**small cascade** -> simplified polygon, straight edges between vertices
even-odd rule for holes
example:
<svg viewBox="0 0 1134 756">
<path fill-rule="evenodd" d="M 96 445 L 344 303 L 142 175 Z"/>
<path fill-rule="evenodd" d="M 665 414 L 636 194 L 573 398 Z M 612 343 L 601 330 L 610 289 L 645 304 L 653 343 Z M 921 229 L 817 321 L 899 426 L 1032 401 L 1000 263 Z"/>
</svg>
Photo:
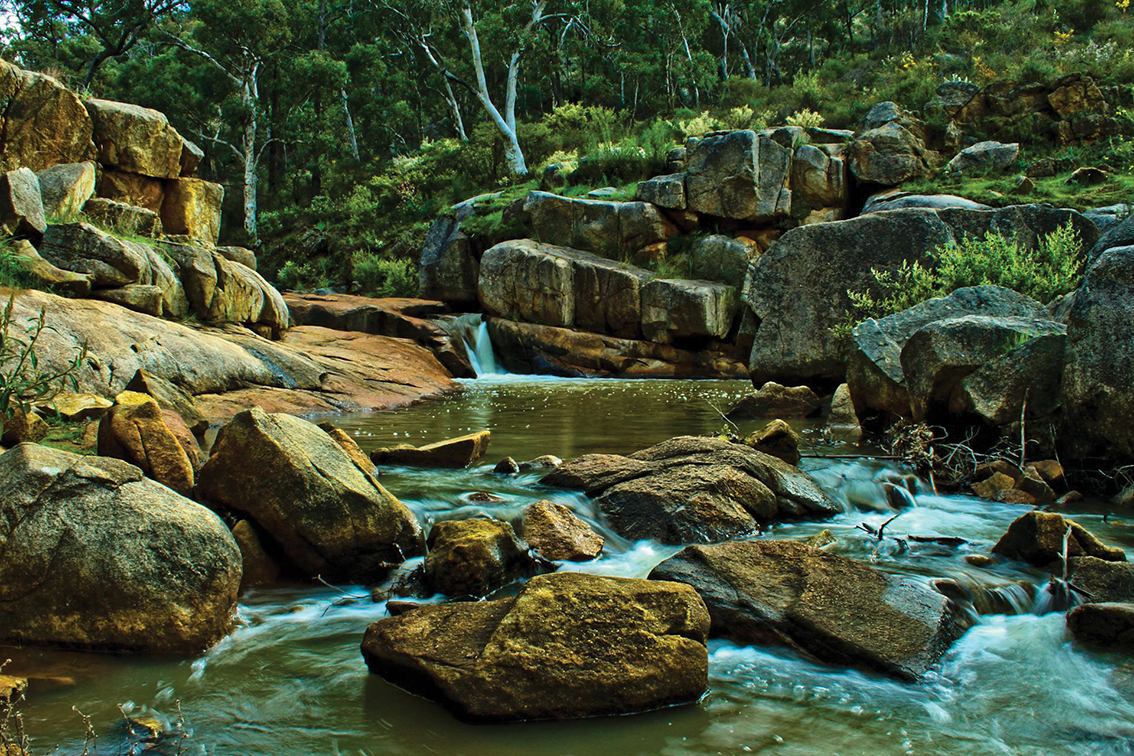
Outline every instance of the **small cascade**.
<svg viewBox="0 0 1134 756">
<path fill-rule="evenodd" d="M 455 338 L 459 338 L 464 345 L 470 363 L 477 378 L 493 375 L 502 375 L 508 373 L 498 366 L 486 323 L 480 313 L 469 313 L 456 318 L 449 324 L 448 328 Z"/>
</svg>

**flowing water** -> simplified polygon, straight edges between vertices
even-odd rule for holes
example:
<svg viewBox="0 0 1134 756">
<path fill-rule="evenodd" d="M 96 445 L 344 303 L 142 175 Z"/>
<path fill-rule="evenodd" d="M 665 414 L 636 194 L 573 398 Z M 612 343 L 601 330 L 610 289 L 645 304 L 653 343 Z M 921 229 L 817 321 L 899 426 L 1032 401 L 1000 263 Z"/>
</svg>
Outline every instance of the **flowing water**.
<svg viewBox="0 0 1134 756">
<path fill-rule="evenodd" d="M 79 754 L 84 748 L 82 713 L 88 715 L 99 740 L 86 744 L 90 752 L 240 755 L 323 754 L 617 755 L 626 754 L 1134 754 L 1134 664 L 1127 658 L 1085 651 L 1068 641 L 1062 613 L 1041 613 L 1046 576 L 1017 564 L 977 570 L 963 560 L 965 554 L 985 553 L 1024 508 L 957 496 L 937 496 L 893 463 L 808 457 L 803 464 L 847 511 L 830 521 L 778 525 L 769 537 L 802 537 L 828 528 L 839 541 L 831 550 L 919 580 L 949 577 L 982 597 L 997 614 L 987 614 L 953 647 L 938 667 L 917 685 L 812 662 L 783 649 L 741 647 L 717 640 L 710 644 L 710 693 L 698 704 L 635 716 L 570 722 L 470 726 L 458 722 L 436 705 L 416 698 L 367 673 L 358 649 L 365 626 L 386 613 L 361 587 L 288 586 L 251 592 L 240 600 L 240 626 L 225 640 L 200 658 L 183 660 L 2 649 L 15 660 L 9 672 L 74 678 L 74 686 L 33 690 L 23 710 L 37 753 Z M 337 421 L 367 449 L 395 442 L 423 443 L 488 427 L 494 432 L 486 465 L 464 471 L 383 470 L 383 483 L 427 521 L 482 513 L 516 519 L 524 506 L 544 497 L 563 502 L 607 536 L 607 552 L 597 561 L 563 568 L 639 578 L 678 549 L 649 542 L 629 542 L 606 530 L 590 502 L 579 494 L 541 487 L 537 474 L 502 478 L 490 470 L 505 455 L 523 460 L 550 453 L 566 459 L 590 452 L 629 452 L 676 435 L 714 432 L 724 424 L 718 412 L 750 388 L 743 382 L 574 380 L 500 376 L 467 382 L 463 395 L 390 412 L 342 417 Z M 858 526 L 876 528 L 892 516 L 880 483 L 906 480 L 915 504 L 886 527 L 886 534 L 963 538 L 963 544 L 879 542 Z M 123 713 L 190 733 L 132 749 Z M 1134 551 L 1134 528 L 1089 512 L 1075 517 L 1106 541 Z M 809 453 L 829 455 L 862 449 L 829 444 L 816 426 L 799 424 Z M 469 494 L 484 491 L 503 497 L 500 503 L 477 502 Z"/>
</svg>

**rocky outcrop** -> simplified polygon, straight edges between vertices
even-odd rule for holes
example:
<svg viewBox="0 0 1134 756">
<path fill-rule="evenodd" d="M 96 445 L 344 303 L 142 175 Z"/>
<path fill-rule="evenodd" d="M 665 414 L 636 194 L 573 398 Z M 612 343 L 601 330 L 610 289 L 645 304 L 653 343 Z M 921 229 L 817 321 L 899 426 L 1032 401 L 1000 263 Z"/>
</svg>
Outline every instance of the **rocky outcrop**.
<svg viewBox="0 0 1134 756">
<path fill-rule="evenodd" d="M 924 126 L 919 120 L 892 102 L 884 102 L 876 105 L 868 112 L 849 148 L 849 167 L 858 182 L 893 186 L 913 178 L 931 175 L 940 161 L 940 156 L 926 146 L 926 134 Z"/>
<path fill-rule="evenodd" d="M 1067 318 L 1066 362 L 1063 371 L 1063 431 L 1058 439 L 1067 454 L 1077 459 L 1095 456 L 1128 460 L 1134 456 L 1134 426 L 1126 420 L 1134 414 L 1134 246 L 1112 248 L 1101 253 L 1088 270 L 1081 286 L 1075 293 Z"/>
<path fill-rule="evenodd" d="M 464 305 L 475 305 L 478 300 L 478 282 L 480 275 L 480 263 L 469 237 L 459 230 L 461 221 L 473 212 L 470 208 L 463 212 L 442 215 L 429 227 L 419 260 L 419 295 L 423 298 Z"/>
<path fill-rule="evenodd" d="M 430 531 L 427 544 L 429 550 L 424 563 L 424 581 L 434 591 L 458 598 L 466 597 L 481 598 L 514 581 L 532 567 L 532 560 L 525 545 L 516 536 L 510 524 L 499 520 L 477 518 L 458 521 L 444 521 L 436 523 Z"/>
<path fill-rule="evenodd" d="M 228 633 L 242 572 L 240 553 L 224 522 L 203 507 L 146 478 L 138 468 L 118 460 L 77 455 L 32 444 L 21 444 L 0 457 L 0 519 L 8 523 L 4 535 L 4 559 L 0 561 L 0 592 L 5 608 L 0 620 L 0 638 L 12 644 L 61 645 L 94 650 L 194 654 L 208 647 Z"/>
<path fill-rule="evenodd" d="M 704 646 L 710 620 L 700 599 L 687 585 L 566 573 L 532 578 L 515 598 L 428 606 L 374 623 L 367 630 L 361 646 L 369 671 L 439 703 L 463 720 L 481 722 L 576 718 L 639 712 L 699 700 L 707 686 L 707 652 Z"/>
<path fill-rule="evenodd" d="M 747 644 L 788 646 L 830 663 L 867 668 L 907 680 L 917 679 L 931 668 L 970 625 L 957 604 L 919 583 L 891 576 L 865 564 L 794 541 L 753 541 L 689 547 L 656 567 L 649 577 L 690 584 L 704 600 L 711 616 L 711 634 Z"/>
<path fill-rule="evenodd" d="M 773 457 L 740 445 L 713 438 L 678 437 L 627 456 L 613 455 L 587 455 L 565 464 L 542 480 L 547 485 L 578 489 L 593 497 L 615 531 L 630 539 L 650 538 L 666 543 L 705 543 L 754 535 L 763 526 L 782 519 L 830 516 L 838 509 L 805 473 Z"/>
<path fill-rule="evenodd" d="M 1024 561 L 1037 567 L 1053 569 L 1061 567 L 1064 541 L 1068 531 L 1067 550 L 1068 557 L 1095 557 L 1108 561 L 1125 562 L 1126 558 L 1122 549 L 1107 546 L 1077 522 L 1067 519 L 1056 513 L 1032 511 L 1012 522 L 1008 530 L 993 548 L 993 552 Z"/>
<path fill-rule="evenodd" d="M 82 212 L 88 219 L 104 228 L 112 228 L 116 234 L 130 236 L 139 236 L 158 240 L 163 234 L 163 228 L 159 214 L 150 210 L 102 198 L 92 198 L 83 205 Z"/>
<path fill-rule="evenodd" d="M 375 465 L 387 465 L 458 469 L 468 467 L 483 458 L 487 450 L 491 436 L 490 431 L 484 430 L 458 437 L 444 440 L 419 447 L 404 444 L 394 447 L 376 449 L 370 456 Z"/>
<path fill-rule="evenodd" d="M 25 167 L 37 172 L 57 164 L 77 163 L 93 159 L 96 150 L 91 140 L 93 129 L 91 120 L 79 97 L 50 76 L 23 70 L 0 59 L 0 96 L 6 103 L 0 126 L 0 172 Z"/>
<path fill-rule="evenodd" d="M 685 174 L 679 173 L 659 176 L 637 183 L 636 199 L 665 209 L 686 210 Z"/>
<path fill-rule="evenodd" d="M 991 210 L 991 207 L 965 198 L 952 195 L 921 195 L 895 190 L 888 190 L 871 196 L 866 202 L 861 212 L 862 215 L 887 210 L 918 208 L 937 210 L 949 208 L 959 208 L 973 210 Z"/>
<path fill-rule="evenodd" d="M 373 475 L 363 470 L 321 429 L 306 421 L 283 414 L 269 414 L 257 407 L 240 413 L 218 433 L 210 458 L 199 471 L 197 493 L 207 501 L 238 513 L 260 525 L 305 577 L 320 575 L 327 580 L 367 582 L 383 578 L 391 568 L 422 551 L 422 531 L 413 514 L 381 486 Z M 261 476 L 249 471 L 271 471 Z"/>
<path fill-rule="evenodd" d="M 757 384 L 771 379 L 783 383 L 802 383 L 817 379 L 837 380 L 845 374 L 844 346 L 831 336 L 831 329 L 843 323 L 852 307 L 847 291 L 877 291 L 872 269 L 891 270 L 905 263 L 933 264 L 929 253 L 963 235 L 983 236 L 990 231 L 1016 235 L 1021 244 L 1034 245 L 1036 239 L 1070 222 L 1087 247 L 1097 239 L 1097 229 L 1077 212 L 1038 205 L 1026 205 L 986 211 L 953 208 L 940 210 L 910 209 L 866 215 L 846 221 L 799 227 L 786 233 L 750 266 L 742 296 L 755 323 L 749 367 Z"/>
<path fill-rule="evenodd" d="M 38 179 L 32 171 L 25 167 L 0 175 L 0 234 L 29 238 L 38 243 L 47 227 Z"/>
<path fill-rule="evenodd" d="M 677 234 L 677 230 L 656 207 L 645 202 L 620 202 L 569 198 L 544 192 L 531 192 L 524 201 L 524 211 L 530 214 L 534 236 L 541 241 L 594 253 L 609 258 L 620 259 L 654 243 L 663 242 Z"/>
<path fill-rule="evenodd" d="M 790 216 L 792 203 L 791 181 L 792 157 L 791 144 L 785 147 L 772 138 L 747 130 L 708 134 L 689 147 L 686 164 L 687 174 L 685 183 L 688 209 L 698 213 L 756 223 L 766 223 Z"/>
<path fill-rule="evenodd" d="M 572 257 L 562 254 L 568 250 L 525 240 L 497 245 L 486 252 L 481 261 L 479 288 L 480 301 L 486 312 L 496 316 L 562 327 L 573 326 L 575 317 L 574 272 Z"/>
<path fill-rule="evenodd" d="M 98 437 L 98 453 L 102 456 L 118 458 L 136 465 L 150 478 L 184 495 L 190 495 L 194 485 L 194 467 L 188 454 L 164 420 L 161 408 L 152 396 L 126 390 L 118 395 L 114 405 L 100 421 Z"/>
<path fill-rule="evenodd" d="M 162 243 L 161 247 L 169 256 L 177 267 L 191 311 L 204 321 L 215 322 L 232 322 L 265 327 L 276 337 L 290 325 L 289 310 L 281 294 L 258 273 L 239 263 L 231 261 L 213 249 L 191 244 Z"/>
<path fill-rule="evenodd" d="M 697 279 L 719 282 L 738 287 L 742 285 L 749 262 L 759 254 L 759 247 L 728 236 L 716 234 L 695 239 L 689 254 L 692 265 L 692 276 Z"/>
<path fill-rule="evenodd" d="M 155 110 L 134 105 L 94 98 L 83 101 L 93 123 L 93 138 L 98 150 L 98 161 L 104 165 L 126 172 L 157 178 L 176 178 L 181 175 L 182 138 L 169 124 L 165 115 Z"/>
<path fill-rule="evenodd" d="M 669 279 L 653 279 L 641 287 L 641 304 L 642 332 L 646 339 L 658 343 L 671 343 L 689 339 L 724 341 L 729 334 L 736 316 L 739 303 L 736 289 L 728 285 L 710 282 Z"/>
<path fill-rule="evenodd" d="M 670 344 L 659 344 L 649 341 L 624 339 L 599 334 L 493 318 L 488 325 L 488 330 L 500 361 L 510 372 L 559 375 L 572 377 L 591 376 L 657 378 L 748 378 L 747 369 L 728 346 L 720 348 L 682 349 Z"/>
<path fill-rule="evenodd" d="M 564 505 L 546 500 L 542 500 L 524 508 L 522 533 L 529 546 L 546 559 L 557 561 L 587 561 L 597 558 L 601 553 L 606 540 Z"/>
</svg>

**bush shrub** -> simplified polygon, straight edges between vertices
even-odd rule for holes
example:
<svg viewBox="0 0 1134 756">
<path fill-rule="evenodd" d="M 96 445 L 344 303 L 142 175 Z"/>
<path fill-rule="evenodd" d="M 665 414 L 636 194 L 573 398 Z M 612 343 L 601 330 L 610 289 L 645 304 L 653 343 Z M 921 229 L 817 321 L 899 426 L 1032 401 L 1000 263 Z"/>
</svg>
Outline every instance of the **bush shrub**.
<svg viewBox="0 0 1134 756">
<path fill-rule="evenodd" d="M 368 296 L 391 297 L 417 297 L 419 285 L 416 265 L 409 259 L 395 259 L 383 257 L 377 254 L 360 252 L 352 257 L 353 279 L 357 284 L 359 293 Z"/>
</svg>

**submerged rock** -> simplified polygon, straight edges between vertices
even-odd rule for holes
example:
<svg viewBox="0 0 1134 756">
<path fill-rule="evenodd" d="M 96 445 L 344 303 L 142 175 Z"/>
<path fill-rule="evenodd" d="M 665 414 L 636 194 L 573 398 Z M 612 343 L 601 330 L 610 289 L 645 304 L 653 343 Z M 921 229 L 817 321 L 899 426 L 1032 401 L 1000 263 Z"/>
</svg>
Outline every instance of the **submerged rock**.
<svg viewBox="0 0 1134 756">
<path fill-rule="evenodd" d="M 0 520 L 9 523 L 3 536 L 4 558 L 0 562 L 0 639 L 10 643 L 71 646 L 85 649 L 161 653 L 196 653 L 212 645 L 229 631 L 241 576 L 241 554 L 227 527 L 213 512 L 144 477 L 138 468 L 116 459 L 81 456 L 32 444 L 22 444 L 0 456 Z"/>
<path fill-rule="evenodd" d="M 422 552 L 422 530 L 413 514 L 379 484 L 375 477 L 362 469 L 323 430 L 304 420 L 282 414 L 268 414 L 257 407 L 240 413 L 219 431 L 211 456 L 198 475 L 198 494 L 208 501 L 240 513 L 260 526 L 307 578 L 319 575 L 328 580 L 367 582 L 383 578 L 392 567 Z"/>
<path fill-rule="evenodd" d="M 703 603 L 689 586 L 654 581 L 601 577 L 575 573 L 560 573 L 532 578 L 516 597 L 483 602 L 430 605 L 373 623 L 366 631 L 361 650 L 370 671 L 417 694 L 439 702 L 464 721 L 487 722 L 576 718 L 634 713 L 699 700 L 707 686 L 707 654 L 705 643 L 710 621 Z"/>
<path fill-rule="evenodd" d="M 765 525 L 781 519 L 829 516 L 841 510 L 829 500 L 807 474 L 767 454 L 719 439 L 684 436 L 670 440 L 628 456 L 595 454 L 583 456 L 563 466 L 543 479 L 544 484 L 582 490 L 594 498 L 616 532 L 630 539 L 650 538 L 666 543 L 705 543 L 753 535 Z"/>
<path fill-rule="evenodd" d="M 523 536 L 530 546 L 544 558 L 555 561 L 587 561 L 597 558 L 601 553 L 606 540 L 564 505 L 543 499 L 525 508 L 523 520 Z"/>
<path fill-rule="evenodd" d="M 483 430 L 478 432 L 418 447 L 407 445 L 378 449 L 371 453 L 371 459 L 375 465 L 389 465 L 440 468 L 464 468 L 480 460 L 486 453 L 491 436 L 490 430 Z"/>
<path fill-rule="evenodd" d="M 970 624 L 956 603 L 918 583 L 892 576 L 859 562 L 826 552 L 797 541 L 752 541 L 688 547 L 653 570 L 650 578 L 689 583 L 705 601 L 712 619 L 712 634 L 742 643 L 786 645 L 831 663 L 863 667 L 908 680 L 916 679 L 933 666 Z"/>
<path fill-rule="evenodd" d="M 493 519 L 476 518 L 467 520 L 438 522 L 431 529 L 427 543 L 429 550 L 424 563 L 424 576 L 426 584 L 433 590 L 454 597 L 483 597 L 506 585 L 521 576 L 532 564 L 527 547 L 518 539 L 509 523 Z"/>
</svg>

